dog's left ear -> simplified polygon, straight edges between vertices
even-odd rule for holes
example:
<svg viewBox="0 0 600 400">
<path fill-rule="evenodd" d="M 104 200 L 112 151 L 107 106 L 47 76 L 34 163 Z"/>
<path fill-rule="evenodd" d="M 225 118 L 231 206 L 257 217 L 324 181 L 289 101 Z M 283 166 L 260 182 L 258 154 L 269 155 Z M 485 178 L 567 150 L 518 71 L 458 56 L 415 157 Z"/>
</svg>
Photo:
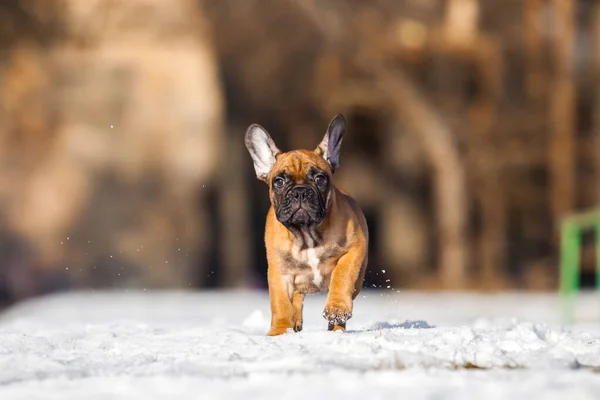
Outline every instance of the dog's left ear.
<svg viewBox="0 0 600 400">
<path fill-rule="evenodd" d="M 332 173 L 335 173 L 335 171 L 339 165 L 339 158 L 342 141 L 346 128 L 346 121 L 342 114 L 338 114 L 330 123 L 323 139 L 317 148 L 316 153 L 320 155 L 329 163 Z"/>
</svg>

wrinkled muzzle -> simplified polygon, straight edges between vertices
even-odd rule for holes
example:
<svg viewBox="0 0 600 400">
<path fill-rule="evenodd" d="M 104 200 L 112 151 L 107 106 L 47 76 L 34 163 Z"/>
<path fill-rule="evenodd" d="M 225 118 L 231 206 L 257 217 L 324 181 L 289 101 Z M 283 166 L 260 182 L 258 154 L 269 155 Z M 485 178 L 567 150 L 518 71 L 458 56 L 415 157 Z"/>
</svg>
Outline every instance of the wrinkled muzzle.
<svg viewBox="0 0 600 400">
<path fill-rule="evenodd" d="M 325 218 L 326 212 L 326 208 L 324 200 L 320 194 L 313 188 L 307 185 L 295 185 L 283 194 L 281 202 L 276 210 L 276 217 L 281 223 L 287 226 L 302 226 L 314 224 L 319 224 Z"/>
</svg>

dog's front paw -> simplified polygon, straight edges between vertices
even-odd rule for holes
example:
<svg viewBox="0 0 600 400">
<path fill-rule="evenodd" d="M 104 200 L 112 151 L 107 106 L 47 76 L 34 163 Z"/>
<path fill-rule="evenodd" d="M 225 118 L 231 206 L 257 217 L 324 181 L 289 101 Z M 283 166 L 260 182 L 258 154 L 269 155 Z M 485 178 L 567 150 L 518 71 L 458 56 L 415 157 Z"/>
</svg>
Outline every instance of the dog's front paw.
<svg viewBox="0 0 600 400">
<path fill-rule="evenodd" d="M 289 327 L 271 327 L 267 334 L 267 336 L 276 336 L 284 334 L 288 332 Z"/>
<path fill-rule="evenodd" d="M 352 318 L 352 312 L 350 307 L 339 305 L 331 304 L 333 305 L 326 305 L 325 309 L 322 314 L 324 318 L 328 320 L 328 330 L 338 331 L 339 330 L 345 330 L 346 323 L 348 319 Z"/>
</svg>

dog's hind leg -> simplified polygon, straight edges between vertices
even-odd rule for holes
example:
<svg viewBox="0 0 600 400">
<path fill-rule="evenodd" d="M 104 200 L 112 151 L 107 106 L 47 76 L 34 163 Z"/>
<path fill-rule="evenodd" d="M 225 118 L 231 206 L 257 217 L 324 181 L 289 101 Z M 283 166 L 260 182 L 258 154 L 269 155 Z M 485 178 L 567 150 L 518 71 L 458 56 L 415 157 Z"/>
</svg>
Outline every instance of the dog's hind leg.
<svg viewBox="0 0 600 400">
<path fill-rule="evenodd" d="M 293 295 L 292 303 L 293 307 L 293 317 L 294 331 L 299 332 L 302 330 L 303 324 L 303 309 L 304 293 L 299 292 L 295 291 Z"/>
</svg>

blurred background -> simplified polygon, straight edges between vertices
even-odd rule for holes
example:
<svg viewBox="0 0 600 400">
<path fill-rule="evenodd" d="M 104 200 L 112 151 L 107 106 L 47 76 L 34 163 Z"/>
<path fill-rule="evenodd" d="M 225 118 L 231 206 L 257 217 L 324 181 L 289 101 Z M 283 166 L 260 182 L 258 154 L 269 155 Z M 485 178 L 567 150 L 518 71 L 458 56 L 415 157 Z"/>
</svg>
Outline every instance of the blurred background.
<svg viewBox="0 0 600 400">
<path fill-rule="evenodd" d="M 595 207 L 600 199 L 600 2 L 592 0 L 371 0 L 2 0 L 0 10 L 0 304 L 7 305 L 24 298 L 54 291 L 97 288 L 266 288 L 266 263 L 263 240 L 264 221 L 269 204 L 267 186 L 256 179 L 243 139 L 245 128 L 258 122 L 269 131 L 281 149 L 315 148 L 334 114 L 343 113 L 349 122 L 336 183 L 356 197 L 367 215 L 371 234 L 370 265 L 364 286 L 390 289 L 553 290 L 557 289 L 559 220 L 571 211 Z M 594 238 L 585 236 L 582 257 L 582 285 L 594 285 Z"/>
</svg>

